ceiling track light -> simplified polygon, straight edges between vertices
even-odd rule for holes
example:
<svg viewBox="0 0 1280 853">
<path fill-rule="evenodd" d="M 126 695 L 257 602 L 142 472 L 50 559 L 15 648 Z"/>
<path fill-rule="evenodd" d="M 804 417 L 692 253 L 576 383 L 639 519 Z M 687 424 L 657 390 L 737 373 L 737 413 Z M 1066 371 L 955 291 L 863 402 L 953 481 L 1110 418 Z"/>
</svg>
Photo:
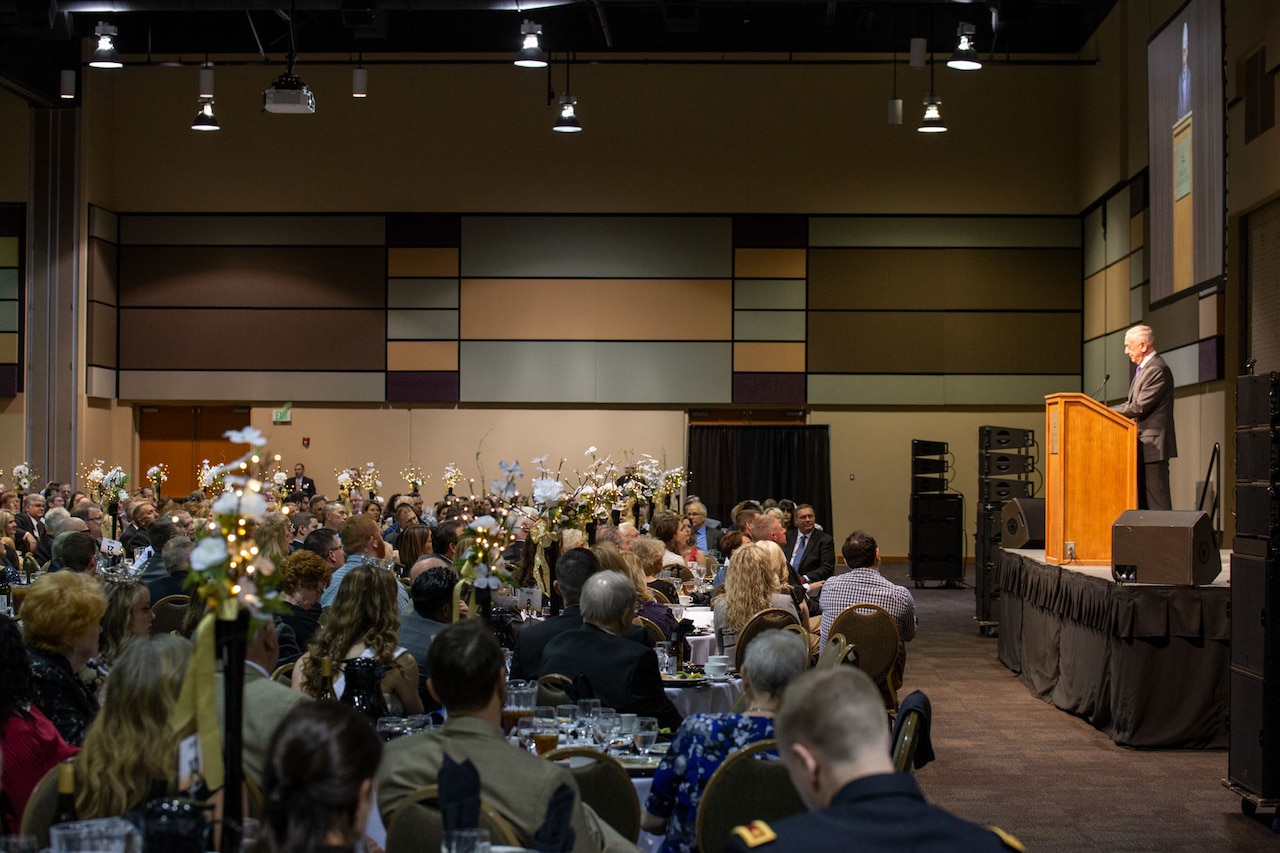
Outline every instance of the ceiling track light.
<svg viewBox="0 0 1280 853">
<path fill-rule="evenodd" d="M 925 112 L 917 131 L 924 133 L 933 133 L 946 132 L 948 128 L 942 118 L 940 106 L 943 101 L 937 96 L 931 92 L 924 100 Z"/>
<path fill-rule="evenodd" d="M 570 133 L 575 133 L 583 130 L 575 111 L 577 100 L 567 89 L 559 98 L 560 108 L 560 113 L 553 128 L 555 132 Z"/>
<path fill-rule="evenodd" d="M 119 69 L 123 66 L 114 44 L 114 37 L 118 35 L 118 28 L 104 21 L 99 21 L 95 27 L 95 35 L 97 39 L 97 46 L 88 65 L 92 67 L 106 69 Z"/>
<path fill-rule="evenodd" d="M 542 68 L 548 66 L 547 57 L 540 44 L 540 37 L 542 33 L 542 26 L 536 22 L 527 19 L 522 21 L 521 28 L 522 43 L 514 63 L 517 67 L 532 68 Z"/>
<path fill-rule="evenodd" d="M 200 97 L 198 105 L 198 110 L 190 128 L 195 131 L 217 131 L 221 129 L 214 112 L 214 100 L 210 97 Z"/>
<path fill-rule="evenodd" d="M 957 46 L 947 64 L 949 68 L 964 71 L 976 71 L 982 68 L 975 46 L 975 38 L 976 30 L 975 25 L 961 22 L 957 28 L 958 40 Z"/>
</svg>

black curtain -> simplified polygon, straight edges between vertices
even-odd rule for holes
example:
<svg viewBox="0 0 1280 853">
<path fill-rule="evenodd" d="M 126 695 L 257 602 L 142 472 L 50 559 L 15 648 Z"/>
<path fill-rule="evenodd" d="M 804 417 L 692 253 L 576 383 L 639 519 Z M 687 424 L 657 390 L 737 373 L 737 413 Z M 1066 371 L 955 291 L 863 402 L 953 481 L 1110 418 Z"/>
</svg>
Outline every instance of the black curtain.
<svg viewBox="0 0 1280 853">
<path fill-rule="evenodd" d="M 732 524 L 729 514 L 732 507 L 744 499 L 788 498 L 798 503 L 813 504 L 819 525 L 832 531 L 829 429 L 825 426 L 758 426 L 690 425 L 687 494 L 697 494 L 707 506 L 709 517 L 720 519 L 726 528 Z"/>
</svg>

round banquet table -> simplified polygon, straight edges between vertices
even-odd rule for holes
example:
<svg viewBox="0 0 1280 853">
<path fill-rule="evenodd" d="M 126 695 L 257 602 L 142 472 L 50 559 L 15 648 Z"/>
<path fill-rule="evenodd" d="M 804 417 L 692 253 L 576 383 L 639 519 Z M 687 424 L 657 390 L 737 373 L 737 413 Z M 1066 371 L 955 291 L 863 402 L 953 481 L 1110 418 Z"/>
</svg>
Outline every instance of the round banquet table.
<svg viewBox="0 0 1280 853">
<path fill-rule="evenodd" d="M 696 685 L 665 688 L 665 692 L 682 716 L 687 717 L 696 713 L 728 713 L 742 691 L 742 679 L 732 678 L 722 681 L 706 682 Z"/>
</svg>

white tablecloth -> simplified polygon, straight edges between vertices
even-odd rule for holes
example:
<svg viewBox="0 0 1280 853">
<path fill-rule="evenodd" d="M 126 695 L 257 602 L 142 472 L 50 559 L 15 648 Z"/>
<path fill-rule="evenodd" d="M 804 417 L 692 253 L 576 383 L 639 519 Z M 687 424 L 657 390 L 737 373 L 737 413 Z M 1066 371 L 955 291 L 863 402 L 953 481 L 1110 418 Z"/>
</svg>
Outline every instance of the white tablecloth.
<svg viewBox="0 0 1280 853">
<path fill-rule="evenodd" d="M 729 680 L 705 683 L 694 686 L 665 688 L 665 692 L 682 716 L 687 717 L 695 713 L 727 713 L 742 691 L 741 679 L 734 678 Z"/>
<path fill-rule="evenodd" d="M 716 653 L 717 649 L 714 634 L 705 635 L 691 635 L 686 638 L 690 648 L 690 663 L 702 665 L 706 663 L 709 655 Z"/>
</svg>

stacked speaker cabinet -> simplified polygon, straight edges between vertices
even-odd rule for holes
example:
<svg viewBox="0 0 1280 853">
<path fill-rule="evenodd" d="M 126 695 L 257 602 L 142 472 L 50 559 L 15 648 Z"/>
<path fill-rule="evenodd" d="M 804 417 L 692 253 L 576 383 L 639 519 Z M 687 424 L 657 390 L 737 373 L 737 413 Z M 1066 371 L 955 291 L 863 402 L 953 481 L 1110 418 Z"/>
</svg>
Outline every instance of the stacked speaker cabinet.
<svg viewBox="0 0 1280 853">
<path fill-rule="evenodd" d="M 1277 427 L 1280 423 L 1280 374 L 1271 374 L 1237 378 L 1236 472 L 1236 531 L 1231 558 L 1231 648 L 1228 787 L 1242 796 L 1242 810 L 1251 814 L 1260 803 L 1271 804 L 1280 799 L 1280 562 L 1278 558 L 1277 487 L 1280 482 L 1280 444 L 1277 440 Z"/>
<path fill-rule="evenodd" d="M 1000 546 L 1034 548 L 1043 547 L 1044 512 L 1043 501 L 1034 499 L 1035 487 L 1030 477 L 1036 470 L 1035 435 L 1033 430 L 995 426 L 981 426 L 978 435 L 978 504 L 975 540 L 975 619 L 983 636 L 993 636 L 999 623 L 994 604 L 1000 595 L 995 583 L 995 550 Z"/>
<path fill-rule="evenodd" d="M 948 492 L 951 467 L 947 442 L 912 440 L 912 481 L 909 518 L 910 526 L 909 556 L 910 576 L 918 588 L 927 580 L 942 581 L 951 586 L 964 580 L 963 495 Z"/>
</svg>

